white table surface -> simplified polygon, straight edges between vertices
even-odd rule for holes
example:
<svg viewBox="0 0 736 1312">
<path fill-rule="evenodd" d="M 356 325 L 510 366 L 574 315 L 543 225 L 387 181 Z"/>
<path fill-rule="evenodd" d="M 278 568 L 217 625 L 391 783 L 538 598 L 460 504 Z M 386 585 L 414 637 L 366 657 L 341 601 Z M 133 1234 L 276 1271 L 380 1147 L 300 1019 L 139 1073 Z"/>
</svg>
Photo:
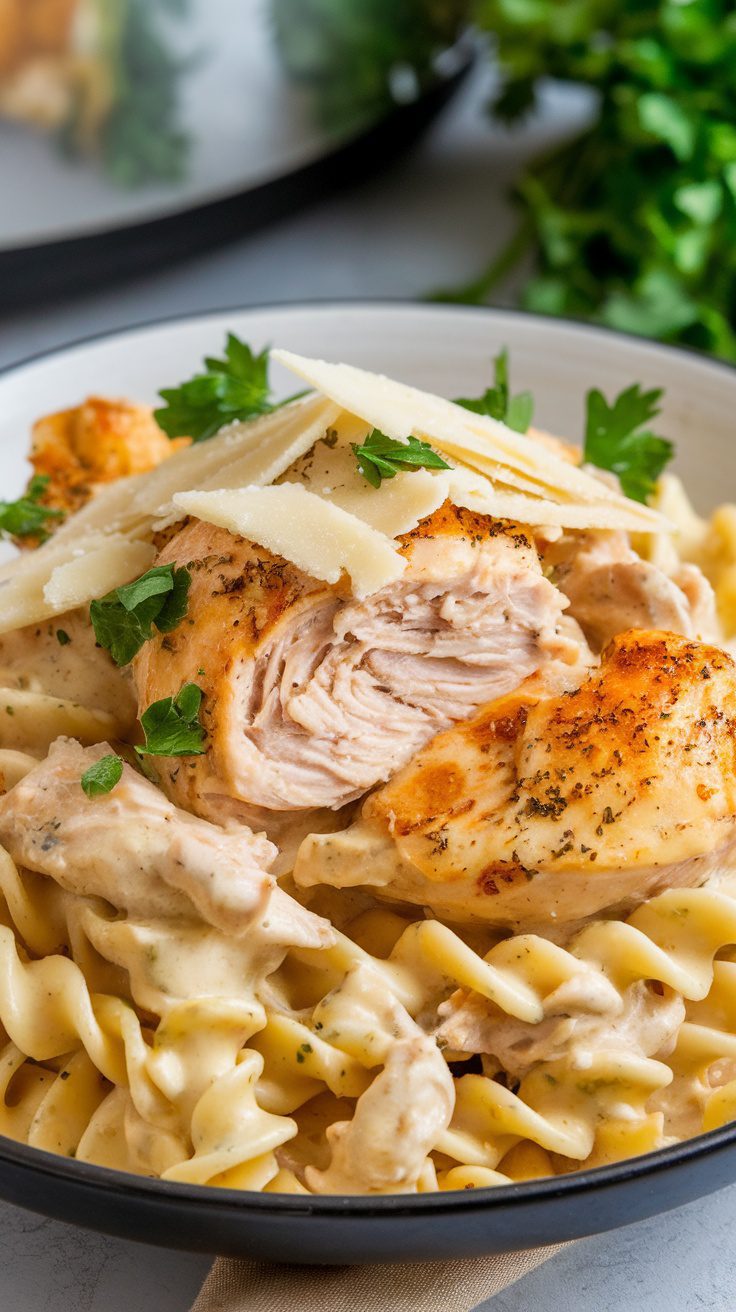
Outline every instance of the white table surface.
<svg viewBox="0 0 736 1312">
<path fill-rule="evenodd" d="M 412 157 L 395 164 L 381 177 L 243 242 L 97 295 L 0 319 L 0 365 L 90 334 L 177 313 L 275 301 L 373 296 L 415 297 L 440 284 L 453 284 L 476 274 L 494 245 L 510 231 L 513 220 L 501 197 L 522 156 L 560 131 L 581 113 L 580 104 L 550 93 L 542 120 L 510 138 L 489 132 L 481 108 L 488 88 L 477 78 Z M 489 1312 L 686 1312 L 700 1308 L 721 1312 L 734 1308 L 736 1187 L 654 1220 L 573 1245 L 487 1304 Z M 187 1312 L 210 1264 L 206 1257 L 168 1252 L 91 1234 L 0 1204 L 0 1312 Z"/>
</svg>

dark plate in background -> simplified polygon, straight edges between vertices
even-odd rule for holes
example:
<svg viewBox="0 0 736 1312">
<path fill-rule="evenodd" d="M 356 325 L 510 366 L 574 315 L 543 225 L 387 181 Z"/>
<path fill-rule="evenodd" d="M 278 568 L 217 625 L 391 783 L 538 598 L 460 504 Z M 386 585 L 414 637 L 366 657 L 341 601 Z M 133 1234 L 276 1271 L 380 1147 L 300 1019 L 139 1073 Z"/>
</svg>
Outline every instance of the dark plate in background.
<svg viewBox="0 0 736 1312">
<path fill-rule="evenodd" d="M 473 60 L 469 52 L 458 70 L 423 93 L 416 101 L 398 107 L 356 136 L 304 164 L 256 186 L 246 188 L 210 202 L 184 208 L 154 219 L 72 237 L 0 250 L 0 310 L 15 310 L 58 297 L 93 292 L 126 278 L 253 233 L 261 227 L 376 174 L 420 139 L 465 80 Z"/>
</svg>

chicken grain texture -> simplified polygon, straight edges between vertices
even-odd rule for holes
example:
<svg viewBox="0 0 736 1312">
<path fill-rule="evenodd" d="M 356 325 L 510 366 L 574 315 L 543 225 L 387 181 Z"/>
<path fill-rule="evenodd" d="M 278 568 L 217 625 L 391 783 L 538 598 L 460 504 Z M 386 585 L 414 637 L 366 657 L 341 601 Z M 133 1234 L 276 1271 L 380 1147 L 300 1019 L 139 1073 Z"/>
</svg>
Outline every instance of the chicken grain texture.
<svg viewBox="0 0 736 1312">
<path fill-rule="evenodd" d="M 188 438 L 170 441 L 155 422 L 152 408 L 122 400 L 89 397 L 79 406 L 43 417 L 33 427 L 30 460 L 35 474 L 49 478 L 42 500 L 48 506 L 71 514 L 80 509 L 101 486 L 125 477 L 150 471 L 188 442 Z M 26 537 L 19 545 L 32 545 L 32 540 Z M 54 521 L 47 526 L 53 532 Z"/>
<path fill-rule="evenodd" d="M 485 1064 L 487 1074 L 491 1064 L 520 1081 L 542 1062 L 565 1062 L 582 1070 L 590 1053 L 621 1051 L 635 1056 L 665 1058 L 671 1053 L 686 1013 L 682 995 L 662 985 L 659 992 L 646 981 L 637 981 L 621 994 L 615 988 L 599 988 L 593 972 L 607 984 L 596 963 L 570 988 L 563 984 L 544 1000 L 544 1018 L 538 1022 L 527 1022 L 508 1015 L 479 993 L 458 990 L 440 1006 L 436 1039 L 445 1053 L 481 1054 L 493 1060 Z"/>
<path fill-rule="evenodd" d="M 672 577 L 633 550 L 627 533 L 619 531 L 564 535 L 546 548 L 544 556 L 545 567 L 554 583 L 570 601 L 569 613 L 580 625 L 593 650 L 599 652 L 618 634 L 630 629 L 662 629 L 700 640 L 719 641 L 720 634 L 713 588 L 697 565 L 681 563 Z"/>
<path fill-rule="evenodd" d="M 47 757 L 0 799 L 0 841 L 18 865 L 54 880 L 64 889 L 83 896 L 102 898 L 134 919 L 202 920 L 235 938 L 259 927 L 301 946 L 322 947 L 334 940 L 327 923 L 305 910 L 278 888 L 268 870 L 276 851 L 266 839 L 239 825 L 222 829 L 176 809 L 155 786 L 127 764 L 113 792 L 91 799 L 84 794 L 80 782 L 85 770 L 112 750 L 106 743 L 85 749 L 72 739 L 58 739 Z"/>
<path fill-rule="evenodd" d="M 607 910 L 625 910 L 665 888 L 699 885 L 728 858 L 736 839 L 736 665 L 722 650 L 659 631 L 631 631 L 616 638 L 603 654 L 602 663 L 575 692 L 543 697 L 528 686 L 491 704 L 467 722 L 437 736 L 414 760 L 364 803 L 360 820 L 343 834 L 309 837 L 301 847 L 295 871 L 297 883 L 368 886 L 384 897 L 425 905 L 444 916 L 530 929 L 575 922 Z"/>
<path fill-rule="evenodd" d="M 194 681 L 204 690 L 202 721 L 207 730 L 206 753 L 193 759 L 156 763 L 163 788 L 180 806 L 214 820 L 230 815 L 261 824 L 266 813 L 343 807 L 392 774 L 440 730 L 473 714 L 478 706 L 512 688 L 549 661 L 577 662 L 581 644 L 562 633 L 563 596 L 543 577 L 536 551 L 522 531 L 447 505 L 399 541 L 408 565 L 401 579 L 359 602 L 342 586 L 327 586 L 302 574 L 288 562 L 225 530 L 194 520 L 167 544 L 156 562 L 188 566 L 192 576 L 187 619 L 173 632 L 147 643 L 134 662 L 140 709 Z"/>
</svg>

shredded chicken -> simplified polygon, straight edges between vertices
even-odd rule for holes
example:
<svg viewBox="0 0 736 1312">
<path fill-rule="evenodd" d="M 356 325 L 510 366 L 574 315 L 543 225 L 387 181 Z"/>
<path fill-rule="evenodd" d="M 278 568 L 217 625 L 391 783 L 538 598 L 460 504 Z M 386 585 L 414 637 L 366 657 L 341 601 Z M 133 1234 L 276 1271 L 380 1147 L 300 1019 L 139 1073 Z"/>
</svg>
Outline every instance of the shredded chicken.
<svg viewBox="0 0 736 1312">
<path fill-rule="evenodd" d="M 656 992 L 645 981 L 637 981 L 622 996 L 612 989 L 607 1008 L 600 1009 L 595 1005 L 597 998 L 580 997 L 574 1006 L 553 998 L 545 1001 L 545 1019 L 538 1023 L 528 1023 L 509 1016 L 480 995 L 458 993 L 440 1007 L 441 1022 L 435 1034 L 441 1045 L 461 1054 L 483 1054 L 493 1058 L 498 1069 L 520 1079 L 539 1063 L 569 1060 L 572 1066 L 584 1069 L 590 1054 L 618 1048 L 643 1057 L 670 1055 L 686 1010 L 681 996 L 670 989 Z"/>
<path fill-rule="evenodd" d="M 719 630 L 713 589 L 699 568 L 690 564 L 680 565 L 673 577 L 641 557 L 632 549 L 627 533 L 618 531 L 564 535 L 549 546 L 545 554 L 545 565 L 553 581 L 570 601 L 570 613 L 578 622 L 594 650 L 599 652 L 616 635 L 630 629 L 661 629 L 701 640 L 719 640 Z"/>
<path fill-rule="evenodd" d="M 88 768 L 111 750 L 106 743 L 85 749 L 72 739 L 59 739 L 46 758 L 0 799 L 0 840 L 18 864 L 52 878 L 70 892 L 103 898 L 132 916 L 191 918 L 195 913 L 223 932 L 243 936 L 254 923 L 280 930 L 285 920 L 291 925 L 293 943 L 317 948 L 332 940 L 332 933 L 325 921 L 312 915 L 283 893 L 267 871 L 276 851 L 263 835 L 255 835 L 242 826 L 224 830 L 177 810 L 155 786 L 126 764 L 122 778 L 111 793 L 89 799 L 82 790 L 81 777 Z"/>
<path fill-rule="evenodd" d="M 366 799 L 360 820 L 343 833 L 305 839 L 294 870 L 297 883 L 371 887 L 385 897 L 419 903 L 451 917 L 529 928 L 576 921 L 608 909 L 624 910 L 666 888 L 699 885 L 728 857 L 736 842 L 736 665 L 722 650 L 665 633 L 638 631 L 619 636 L 603 654 L 603 664 L 574 692 L 548 698 L 526 689 L 491 704 L 471 720 L 439 735 L 384 787 Z"/>
</svg>

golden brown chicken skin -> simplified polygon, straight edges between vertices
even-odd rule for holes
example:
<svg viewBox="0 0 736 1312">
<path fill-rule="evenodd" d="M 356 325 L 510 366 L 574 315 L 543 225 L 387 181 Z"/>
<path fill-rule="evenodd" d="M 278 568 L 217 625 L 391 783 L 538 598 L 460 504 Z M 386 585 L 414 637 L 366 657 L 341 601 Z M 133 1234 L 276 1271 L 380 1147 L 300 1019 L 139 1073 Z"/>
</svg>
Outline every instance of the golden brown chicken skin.
<svg viewBox="0 0 736 1312">
<path fill-rule="evenodd" d="M 664 632 L 634 630 L 618 636 L 603 653 L 602 664 L 573 692 L 545 698 L 530 685 L 489 705 L 469 721 L 437 736 L 411 763 L 365 802 L 360 820 L 342 834 L 309 837 L 301 847 L 296 869 L 298 883 L 367 886 L 390 898 L 423 904 L 448 917 L 527 927 L 573 922 L 609 909 L 629 907 L 666 887 L 698 885 L 727 859 L 736 842 L 736 665 L 723 651 Z"/>
</svg>

